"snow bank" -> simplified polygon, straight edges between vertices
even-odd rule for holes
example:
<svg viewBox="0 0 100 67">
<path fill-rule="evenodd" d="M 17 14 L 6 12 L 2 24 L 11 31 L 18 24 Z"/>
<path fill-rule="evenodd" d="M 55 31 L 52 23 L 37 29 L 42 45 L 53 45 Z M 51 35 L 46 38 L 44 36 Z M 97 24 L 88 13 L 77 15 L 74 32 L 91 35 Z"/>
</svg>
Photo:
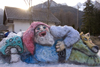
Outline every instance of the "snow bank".
<svg viewBox="0 0 100 67">
<path fill-rule="evenodd" d="M 11 64 L 6 64 L 8 63 L 2 64 L 0 64 L 0 67 L 92 67 L 90 66 L 81 65 L 69 64 L 65 63 L 61 64 L 62 63 L 56 64 L 28 64 L 20 61 L 20 62 L 15 63 Z M 100 66 L 92 66 L 95 67 L 100 67 Z"/>
<path fill-rule="evenodd" d="M 19 62 L 10 64 L 6 63 L 4 64 L 0 64 L 0 67 L 100 67 L 100 66 L 90 66 L 82 65 L 78 65 L 65 63 L 60 64 L 62 63 L 56 64 L 58 63 L 54 64 L 28 64 L 24 62 L 20 61 Z M 100 50 L 98 54 L 100 57 Z"/>
<path fill-rule="evenodd" d="M 21 37 L 24 32 L 25 31 L 22 31 L 18 33 L 17 34 L 12 32 L 5 38 L 4 37 L 0 43 L 0 47 L 1 47 L 6 44 L 6 40 L 11 38 L 15 36 L 20 36 Z"/>
<path fill-rule="evenodd" d="M 8 37 L 2 39 L 2 41 L 0 43 L 0 47 L 1 47 L 6 44 L 6 40 L 11 38 L 15 36 L 16 36 L 16 34 L 12 32 L 8 35 Z"/>
</svg>

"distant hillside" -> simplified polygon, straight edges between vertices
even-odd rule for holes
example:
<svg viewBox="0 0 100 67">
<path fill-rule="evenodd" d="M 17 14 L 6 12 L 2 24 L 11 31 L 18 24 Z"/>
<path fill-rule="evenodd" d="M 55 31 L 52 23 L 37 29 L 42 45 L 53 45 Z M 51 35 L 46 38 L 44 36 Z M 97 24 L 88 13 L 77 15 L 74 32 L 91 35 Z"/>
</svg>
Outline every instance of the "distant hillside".
<svg viewBox="0 0 100 67">
<path fill-rule="evenodd" d="M 73 19 L 70 19 L 74 21 L 73 23 L 69 24 L 71 22 L 67 23 L 67 25 L 71 25 L 75 24 L 76 27 L 77 19 L 77 9 L 74 8 L 66 5 L 58 4 L 52 0 L 50 2 L 50 11 L 55 15 L 56 14 L 57 16 L 56 12 L 57 13 L 59 14 L 62 10 L 62 14 L 65 13 L 67 14 L 68 12 L 72 14 L 73 15 Z M 44 3 L 36 5 L 37 6 L 33 6 L 34 9 L 47 9 L 47 6 L 48 2 L 44 2 Z M 80 27 L 82 23 L 82 19 L 83 13 L 82 11 L 79 11 L 79 21 L 78 19 L 79 23 L 79 27 Z M 63 23 L 61 19 L 56 16 L 59 20 Z M 63 19 L 63 20 L 67 20 L 65 19 L 67 18 Z M 65 23 L 66 23 L 66 22 L 65 21 Z"/>
<path fill-rule="evenodd" d="M 47 8 L 48 6 L 48 1 L 47 0 L 46 2 L 39 4 L 33 7 L 37 9 L 38 8 Z M 61 4 L 58 4 L 52 0 L 49 0 L 50 7 L 54 7 L 61 6 Z"/>
<path fill-rule="evenodd" d="M 57 12 L 62 10 L 67 13 L 67 12 L 71 12 L 73 14 L 74 18 L 74 19 L 71 20 L 75 20 L 75 23 L 72 24 L 76 24 L 77 20 L 76 22 L 77 16 L 77 9 L 76 9 L 72 7 L 62 5 L 62 6 L 55 7 L 51 7 L 50 10 L 53 14 Z M 79 21 L 78 19 L 79 24 L 79 28 L 80 27 L 82 23 L 82 19 L 83 13 L 82 11 L 79 11 L 79 16 L 78 14 L 79 18 Z"/>
</svg>

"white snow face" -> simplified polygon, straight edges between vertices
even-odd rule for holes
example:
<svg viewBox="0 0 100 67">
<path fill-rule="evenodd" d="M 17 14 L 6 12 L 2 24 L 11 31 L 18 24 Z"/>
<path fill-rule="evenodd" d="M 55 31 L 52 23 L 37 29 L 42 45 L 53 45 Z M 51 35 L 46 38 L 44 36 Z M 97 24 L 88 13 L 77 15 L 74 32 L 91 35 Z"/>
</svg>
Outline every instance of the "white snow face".
<svg viewBox="0 0 100 67">
<path fill-rule="evenodd" d="M 48 27 L 47 27 L 43 25 L 39 25 L 35 30 L 35 41 L 40 44 L 46 46 L 52 46 L 54 43 L 54 39 L 52 35 L 50 33 Z"/>
</svg>

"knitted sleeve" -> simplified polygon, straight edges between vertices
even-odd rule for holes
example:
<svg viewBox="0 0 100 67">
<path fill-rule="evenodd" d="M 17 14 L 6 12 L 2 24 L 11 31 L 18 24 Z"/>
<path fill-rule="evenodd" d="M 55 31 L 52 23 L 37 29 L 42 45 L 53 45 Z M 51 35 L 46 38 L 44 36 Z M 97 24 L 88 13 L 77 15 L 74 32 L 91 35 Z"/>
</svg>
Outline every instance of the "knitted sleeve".
<svg viewBox="0 0 100 67">
<path fill-rule="evenodd" d="M 80 38 L 79 32 L 73 28 L 69 26 L 65 25 L 66 26 L 52 26 L 50 27 L 50 31 L 53 36 L 58 39 L 60 39 L 64 38 L 64 40 L 63 40 L 66 46 L 66 47 L 70 47 L 71 46 L 79 40 Z"/>
</svg>

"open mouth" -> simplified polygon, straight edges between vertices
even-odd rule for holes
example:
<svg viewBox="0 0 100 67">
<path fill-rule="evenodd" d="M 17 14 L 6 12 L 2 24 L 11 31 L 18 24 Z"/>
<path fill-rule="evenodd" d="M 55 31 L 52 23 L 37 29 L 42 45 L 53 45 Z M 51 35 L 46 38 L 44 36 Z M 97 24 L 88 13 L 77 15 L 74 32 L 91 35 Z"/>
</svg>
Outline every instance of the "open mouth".
<svg viewBox="0 0 100 67">
<path fill-rule="evenodd" d="M 42 31 L 44 32 L 40 32 L 39 35 L 40 37 L 44 37 L 46 35 L 46 31 Z"/>
<path fill-rule="evenodd" d="M 93 46 L 91 50 L 95 53 L 98 53 L 99 49 L 97 46 L 94 46 L 94 48 Z"/>
</svg>

